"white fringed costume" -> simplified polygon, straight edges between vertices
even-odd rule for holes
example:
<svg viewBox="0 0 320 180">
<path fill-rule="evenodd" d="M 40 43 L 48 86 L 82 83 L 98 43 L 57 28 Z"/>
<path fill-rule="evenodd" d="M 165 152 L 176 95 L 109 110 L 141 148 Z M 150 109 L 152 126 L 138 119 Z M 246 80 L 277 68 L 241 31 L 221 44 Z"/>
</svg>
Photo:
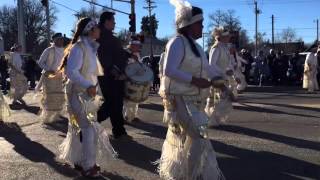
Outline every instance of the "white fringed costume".
<svg viewBox="0 0 320 180">
<path fill-rule="evenodd" d="M 312 92 L 315 90 L 319 90 L 319 87 L 317 79 L 317 69 L 318 65 L 317 56 L 315 53 L 311 53 L 307 55 L 304 66 L 303 86 L 303 88 L 308 90 L 308 92 Z"/>
<path fill-rule="evenodd" d="M 245 90 L 245 89 L 247 86 L 247 84 L 244 74 L 243 75 L 242 63 L 247 64 L 248 62 L 244 59 L 241 57 L 236 53 L 236 56 L 237 60 L 235 62 L 235 68 L 234 75 L 236 79 L 238 79 L 236 83 L 237 83 L 236 90 L 241 91 Z"/>
<path fill-rule="evenodd" d="M 10 109 L 1 91 L 0 94 L 0 121 L 3 121 L 10 116 Z"/>
<path fill-rule="evenodd" d="M 40 58 L 38 62 L 39 66 L 43 69 L 43 72 L 38 85 L 35 89 L 39 89 L 41 85 L 43 90 L 42 93 L 41 107 L 42 111 L 40 116 L 43 123 L 50 123 L 56 120 L 58 115 L 60 114 L 64 107 L 65 103 L 65 98 L 64 77 L 64 73 L 58 69 L 61 65 L 63 60 L 63 53 L 64 49 L 53 45 L 45 49 Z M 48 72 L 55 72 L 51 73 Z"/>
<path fill-rule="evenodd" d="M 204 110 L 208 93 L 208 89 L 200 89 L 190 84 L 192 77 L 205 78 L 212 77 L 213 73 L 209 71 L 209 67 L 207 59 L 200 45 L 194 42 L 202 57 L 197 57 L 192 51 L 188 41 L 184 36 L 177 36 L 169 41 L 167 45 L 164 61 L 163 75 L 161 79 L 160 94 L 163 99 L 164 107 L 164 122 L 168 124 L 168 131 L 162 149 L 162 153 L 159 162 L 159 173 L 161 178 L 167 180 L 193 180 L 197 179 L 208 180 L 213 180 L 224 179 L 218 165 L 216 158 L 216 154 L 212 147 L 209 139 L 207 139 L 206 128 L 208 122 L 208 118 Z"/>
<path fill-rule="evenodd" d="M 24 71 L 22 67 L 23 67 L 24 63 L 22 59 L 21 54 L 17 52 L 13 52 L 12 54 L 11 52 L 11 59 L 9 60 L 10 72 L 10 97 L 13 98 L 14 101 L 18 100 L 22 100 L 23 96 L 27 93 L 28 88 L 27 79 L 25 75 L 24 76 Z"/>
<path fill-rule="evenodd" d="M 210 92 L 210 96 L 207 103 L 206 110 L 210 118 L 209 124 L 215 126 L 220 124 L 226 122 L 230 113 L 232 110 L 232 101 L 230 96 L 230 92 L 231 93 L 235 94 L 237 83 L 234 75 L 227 75 L 226 71 L 232 71 L 234 72 L 231 54 L 230 55 L 228 44 L 219 42 L 211 48 L 209 56 L 209 60 L 210 68 L 214 68 L 217 69 L 221 77 L 226 80 L 226 84 L 225 84 L 228 89 L 223 90 L 211 87 Z"/>
<path fill-rule="evenodd" d="M 67 136 L 66 138 L 60 146 L 60 157 L 61 159 L 73 164 L 80 165 L 85 171 L 91 168 L 96 164 L 97 158 L 97 151 L 100 160 L 107 160 L 111 157 L 115 157 L 117 154 L 113 149 L 109 141 L 108 135 L 104 128 L 96 121 L 97 116 L 96 114 L 101 104 L 101 97 L 103 96 L 98 95 L 94 98 L 88 97 L 86 89 L 91 86 L 98 86 L 97 76 L 104 74 L 102 68 L 96 56 L 98 44 L 86 37 L 81 37 L 79 41 L 72 47 L 69 55 L 66 70 L 67 76 L 70 80 L 67 84 L 67 89 L 68 109 L 70 120 Z M 80 131 L 82 136 L 82 142 L 80 142 Z"/>
</svg>

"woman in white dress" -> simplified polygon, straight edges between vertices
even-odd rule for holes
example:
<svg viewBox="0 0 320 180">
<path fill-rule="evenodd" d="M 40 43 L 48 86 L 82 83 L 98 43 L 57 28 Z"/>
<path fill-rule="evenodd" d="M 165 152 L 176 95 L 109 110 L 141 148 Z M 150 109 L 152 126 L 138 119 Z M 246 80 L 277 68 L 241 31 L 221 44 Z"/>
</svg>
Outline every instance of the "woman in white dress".
<svg viewBox="0 0 320 180">
<path fill-rule="evenodd" d="M 24 100 L 22 99 L 23 97 L 26 93 L 28 89 L 27 79 L 24 73 L 23 66 L 24 68 L 24 62 L 21 56 L 21 52 L 22 48 L 21 45 L 14 45 L 12 48 L 11 59 L 9 60 L 10 72 L 10 97 L 13 98 L 13 103 L 17 103 L 26 104 Z"/>
<path fill-rule="evenodd" d="M 96 94 L 98 86 L 97 76 L 104 74 L 96 55 L 99 44 L 95 41 L 100 35 L 100 30 L 98 27 L 96 22 L 90 18 L 84 18 L 79 20 L 75 34 L 71 44 L 72 46 L 66 60 L 66 73 L 69 80 L 67 87 L 68 111 L 70 115 L 68 133 L 66 138 L 60 147 L 61 154 L 59 158 L 74 164 L 76 169 L 81 170 L 82 175 L 89 178 L 95 178 L 100 176 L 100 168 L 97 164 L 97 151 L 107 152 L 103 155 L 109 155 L 113 156 L 116 154 L 109 142 L 108 136 L 104 129 L 99 124 L 96 120 L 96 114 L 101 104 L 100 100 L 101 96 Z"/>
<path fill-rule="evenodd" d="M 318 48 L 317 53 L 312 52 L 308 54 L 305 61 L 304 70 L 303 84 L 303 88 L 308 90 L 308 93 L 312 93 L 316 90 L 319 90 L 319 87 L 317 79 L 317 75 L 318 71 L 317 72 L 318 62 L 317 57 L 320 52 L 320 48 Z"/>
<path fill-rule="evenodd" d="M 159 162 L 159 173 L 161 178 L 167 180 L 194 180 L 198 179 L 207 180 L 216 180 L 224 178 L 218 166 L 216 158 L 216 154 L 207 136 L 206 130 L 208 118 L 204 110 L 209 89 L 212 84 L 210 80 L 215 76 L 215 72 L 210 71 L 207 59 L 203 49 L 195 40 L 202 37 L 203 21 L 203 14 L 200 8 L 191 6 L 188 2 L 175 0 L 170 1 L 176 8 L 176 24 L 178 34 L 169 41 L 166 48 L 163 66 L 163 75 L 160 90 L 160 94 L 163 99 L 165 111 L 164 112 L 164 122 L 168 124 L 168 128 L 167 135 L 162 148 L 162 153 Z"/>
<path fill-rule="evenodd" d="M 229 43 L 231 35 L 229 31 L 223 27 L 219 27 L 214 30 L 213 34 L 216 41 L 214 45 L 211 47 L 209 55 L 209 61 L 210 67 L 216 69 L 221 77 L 227 82 L 225 84 L 227 88 L 219 89 L 211 87 L 210 92 L 210 96 L 208 99 L 206 110 L 210 117 L 210 123 L 209 121 L 210 126 L 217 126 L 223 123 L 227 120 L 229 115 L 232 110 L 232 101 L 234 97 L 237 93 L 236 91 L 237 82 L 235 76 L 235 64 L 234 57 L 230 54 L 231 48 Z"/>
</svg>

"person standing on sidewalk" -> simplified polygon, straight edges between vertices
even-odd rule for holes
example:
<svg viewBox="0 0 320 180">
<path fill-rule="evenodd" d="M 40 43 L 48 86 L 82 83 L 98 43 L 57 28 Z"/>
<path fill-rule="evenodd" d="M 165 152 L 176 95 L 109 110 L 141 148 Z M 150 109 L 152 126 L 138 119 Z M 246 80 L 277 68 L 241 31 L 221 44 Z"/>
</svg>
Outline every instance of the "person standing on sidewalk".
<svg viewBox="0 0 320 180">
<path fill-rule="evenodd" d="M 303 88 L 308 90 L 306 91 L 309 93 L 314 93 L 315 90 L 319 90 L 319 86 L 317 80 L 317 61 L 318 63 L 317 57 L 320 52 L 320 48 L 317 49 L 319 50 L 312 49 L 312 52 L 307 55 L 305 62 L 304 69 L 303 84 Z M 316 53 L 314 52 L 317 51 Z"/>
</svg>

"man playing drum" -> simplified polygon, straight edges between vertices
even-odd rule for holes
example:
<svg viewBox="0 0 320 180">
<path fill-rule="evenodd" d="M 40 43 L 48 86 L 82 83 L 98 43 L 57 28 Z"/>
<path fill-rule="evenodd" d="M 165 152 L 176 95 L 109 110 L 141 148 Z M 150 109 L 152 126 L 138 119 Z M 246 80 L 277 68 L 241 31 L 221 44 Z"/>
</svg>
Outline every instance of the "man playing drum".
<svg viewBox="0 0 320 180">
<path fill-rule="evenodd" d="M 138 102 L 134 102 L 127 99 L 124 102 L 124 110 L 125 120 L 129 122 L 135 121 L 139 121 L 139 118 L 137 117 L 139 104 Z M 128 46 L 127 51 L 131 54 L 133 54 L 137 56 L 138 58 L 138 62 L 134 59 L 133 58 L 129 58 L 129 64 L 136 63 L 141 63 L 140 59 L 141 43 L 140 39 L 136 36 L 132 36 Z"/>
<path fill-rule="evenodd" d="M 52 41 L 53 41 L 52 45 L 44 50 L 38 62 L 39 66 L 43 69 L 42 75 L 37 89 L 42 85 L 43 87 L 43 91 L 42 93 L 43 97 L 41 101 L 42 110 L 41 115 L 42 122 L 46 124 L 53 122 L 57 117 L 63 109 L 63 106 L 65 102 L 65 95 L 63 82 L 64 78 L 64 74 L 63 71 L 59 70 L 63 60 L 64 48 L 63 49 L 64 41 L 63 37 L 61 33 L 57 33 L 52 36 Z"/>
</svg>

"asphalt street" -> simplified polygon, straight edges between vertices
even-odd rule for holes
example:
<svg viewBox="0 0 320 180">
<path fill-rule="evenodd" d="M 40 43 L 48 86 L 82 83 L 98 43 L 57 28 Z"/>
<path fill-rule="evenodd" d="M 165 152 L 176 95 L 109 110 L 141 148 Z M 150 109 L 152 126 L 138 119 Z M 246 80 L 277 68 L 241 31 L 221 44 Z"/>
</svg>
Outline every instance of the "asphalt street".
<svg viewBox="0 0 320 180">
<path fill-rule="evenodd" d="M 320 94 L 306 94 L 298 88 L 282 87 L 252 87 L 240 95 L 238 102 L 234 103 L 234 110 L 230 116 L 227 124 L 209 131 L 209 137 L 217 154 L 220 167 L 227 180 L 299 180 L 306 179 L 320 180 Z M 67 119 L 62 117 L 60 121 L 56 123 L 50 128 L 43 128 L 38 115 L 40 96 L 34 98 L 33 92 L 29 92 L 25 98 L 28 106 L 11 106 L 12 115 L 0 129 L 0 179 L 6 180 L 25 179 L 48 180 L 83 179 L 78 172 L 67 166 L 58 158 L 58 147 L 67 133 Z M 129 134 L 134 137 L 132 141 L 112 141 L 113 146 L 119 154 L 119 158 L 106 161 L 98 160 L 103 169 L 104 179 L 121 180 L 127 179 L 144 180 L 153 180 L 160 179 L 157 173 L 155 162 L 160 157 L 162 144 L 166 134 L 166 126 L 162 123 L 163 109 L 160 97 L 155 94 L 151 94 L 149 99 L 144 103 L 140 105 L 139 116 L 143 121 L 126 125 Z M 108 119 L 103 124 L 109 133 L 111 133 L 110 123 Z"/>
</svg>

